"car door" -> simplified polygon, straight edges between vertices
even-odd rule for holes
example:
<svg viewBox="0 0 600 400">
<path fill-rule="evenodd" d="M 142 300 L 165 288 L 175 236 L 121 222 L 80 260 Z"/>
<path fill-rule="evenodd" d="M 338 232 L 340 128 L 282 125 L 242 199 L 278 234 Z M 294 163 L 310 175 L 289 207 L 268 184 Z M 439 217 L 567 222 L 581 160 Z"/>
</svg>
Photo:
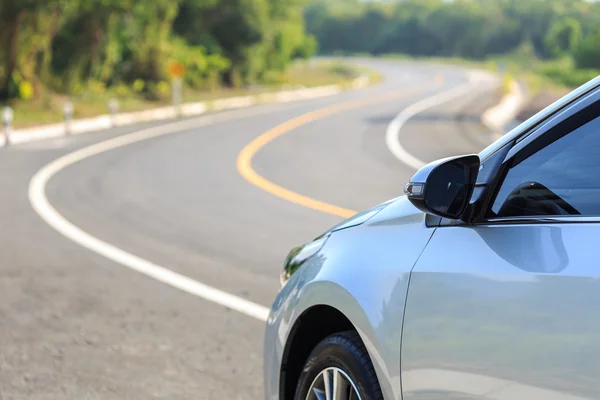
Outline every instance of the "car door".
<svg viewBox="0 0 600 400">
<path fill-rule="evenodd" d="M 484 219 L 475 224 L 450 225 L 438 227 L 411 274 L 406 304 L 402 338 L 401 375 L 403 400 L 491 399 L 496 400 L 567 400 L 600 398 L 600 120 L 600 101 L 595 94 L 582 109 L 554 119 L 515 145 L 507 155 L 500 173 L 495 177 Z"/>
</svg>

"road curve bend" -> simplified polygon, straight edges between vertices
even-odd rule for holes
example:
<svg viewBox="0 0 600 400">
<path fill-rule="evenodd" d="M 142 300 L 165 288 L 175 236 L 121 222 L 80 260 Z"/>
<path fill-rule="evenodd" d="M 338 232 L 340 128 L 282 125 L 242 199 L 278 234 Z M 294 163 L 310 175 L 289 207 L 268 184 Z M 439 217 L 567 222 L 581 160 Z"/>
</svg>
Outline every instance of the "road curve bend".
<svg viewBox="0 0 600 400">
<path fill-rule="evenodd" d="M 393 61 L 361 60 L 384 75 L 383 84 L 307 102 L 260 106 L 171 123 L 121 128 L 100 133 L 51 140 L 1 149 L 2 187 L 0 239 L 4 245 L 0 310 L 3 323 L 0 338 L 3 350 L 0 394 L 17 399 L 42 393 L 47 398 L 223 398 L 256 399 L 262 397 L 261 363 L 263 320 L 278 288 L 279 266 L 288 249 L 314 237 L 344 217 L 398 195 L 417 164 L 402 162 L 388 149 L 390 130 L 406 152 L 423 163 L 446 155 L 479 151 L 490 139 L 477 120 L 477 110 L 494 101 L 492 80 L 472 85 L 468 72 L 458 68 Z M 472 86 L 447 100 L 428 104 L 426 100 L 457 92 L 467 84 Z M 424 102 L 429 106 L 407 115 L 406 110 Z"/>
</svg>

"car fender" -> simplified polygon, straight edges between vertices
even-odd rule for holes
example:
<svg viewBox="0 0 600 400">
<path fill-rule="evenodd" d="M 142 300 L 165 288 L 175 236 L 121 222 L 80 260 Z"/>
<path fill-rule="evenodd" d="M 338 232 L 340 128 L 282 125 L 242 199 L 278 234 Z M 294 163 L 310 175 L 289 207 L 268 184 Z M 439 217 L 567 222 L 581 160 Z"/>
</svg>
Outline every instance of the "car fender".
<svg viewBox="0 0 600 400">
<path fill-rule="evenodd" d="M 426 227 L 424 214 L 416 209 L 405 198 L 401 198 L 361 225 L 332 233 L 323 249 L 294 274 L 277 297 L 268 320 L 265 354 L 269 363 L 276 362 L 280 365 L 286 341 L 294 324 L 305 311 L 315 306 L 326 305 L 336 309 L 346 316 L 357 330 L 371 357 L 385 399 L 401 399 L 400 359 L 403 316 L 410 272 L 435 230 Z M 266 375 L 267 392 L 271 394 L 279 384 L 279 371 L 269 371 Z"/>
</svg>

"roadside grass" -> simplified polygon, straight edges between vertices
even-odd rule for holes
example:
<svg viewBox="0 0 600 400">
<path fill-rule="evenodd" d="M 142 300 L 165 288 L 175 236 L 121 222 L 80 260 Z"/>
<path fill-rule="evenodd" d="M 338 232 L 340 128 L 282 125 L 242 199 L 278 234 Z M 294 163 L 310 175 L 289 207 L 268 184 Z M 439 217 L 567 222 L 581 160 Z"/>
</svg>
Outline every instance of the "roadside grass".
<svg viewBox="0 0 600 400">
<path fill-rule="evenodd" d="M 525 85 L 532 96 L 542 93 L 540 92 L 562 94 L 575 88 L 600 75 L 600 70 L 592 69 L 577 69 L 572 58 L 568 56 L 554 60 L 547 61 L 539 60 L 525 49 L 514 54 L 490 57 L 485 60 L 472 60 L 454 57 L 415 57 L 403 54 L 383 54 L 377 57 L 392 59 L 409 60 L 416 60 L 435 63 L 439 63 L 479 68 L 504 75 L 501 91 L 506 91 L 511 78 L 517 79 Z M 361 57 L 370 56 L 363 54 L 356 54 Z"/>
<path fill-rule="evenodd" d="M 137 93 L 131 88 L 122 86 L 115 88 L 100 88 L 91 86 L 78 94 L 71 97 L 49 92 L 47 89 L 40 99 L 26 101 L 17 99 L 9 104 L 14 110 L 14 128 L 24 128 L 38 125 L 61 122 L 64 120 L 63 108 L 66 101 L 71 101 L 74 106 L 73 118 L 86 118 L 109 113 L 108 103 L 113 99 L 118 100 L 119 112 L 131 112 L 172 105 L 170 91 L 161 96 L 155 94 L 150 96 L 146 93 Z M 304 60 L 293 63 L 286 72 L 276 73 L 271 73 L 264 77 L 264 84 L 239 88 L 227 88 L 199 89 L 183 88 L 183 102 L 198 102 L 240 96 L 255 95 L 277 91 L 322 86 L 336 84 L 346 87 L 356 78 L 364 74 L 369 75 L 372 81 L 376 82 L 381 78 L 375 72 L 339 61 L 326 61 Z M 1 108 L 7 104 L 0 104 Z"/>
<path fill-rule="evenodd" d="M 461 58 L 445 57 L 413 57 L 403 54 L 387 54 L 376 56 L 380 58 L 386 58 L 400 60 L 409 60 L 466 67 L 487 70 L 500 75 L 502 80 L 498 92 L 502 95 L 507 94 L 514 81 L 521 83 L 526 89 L 529 100 L 521 109 L 517 117 L 518 120 L 526 120 L 553 102 L 562 97 L 575 88 L 600 75 L 600 70 L 584 70 L 576 68 L 572 58 L 568 56 L 559 59 L 548 61 L 543 61 L 536 58 L 531 49 L 524 48 L 514 54 L 489 58 L 485 60 L 470 60 Z M 364 54 L 357 54 L 361 57 L 374 57 Z"/>
</svg>

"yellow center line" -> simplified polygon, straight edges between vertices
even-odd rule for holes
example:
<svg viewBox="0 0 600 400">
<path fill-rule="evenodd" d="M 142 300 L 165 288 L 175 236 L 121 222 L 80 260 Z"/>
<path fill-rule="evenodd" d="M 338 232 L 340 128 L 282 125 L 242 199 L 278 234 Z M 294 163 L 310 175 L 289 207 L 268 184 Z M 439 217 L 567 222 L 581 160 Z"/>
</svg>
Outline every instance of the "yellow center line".
<svg viewBox="0 0 600 400">
<path fill-rule="evenodd" d="M 424 86 L 410 88 L 400 93 L 396 92 L 378 96 L 366 100 L 350 102 L 328 106 L 299 116 L 291 119 L 258 136 L 242 149 L 237 158 L 237 168 L 242 177 L 255 186 L 273 195 L 299 205 L 315 210 L 344 218 L 349 218 L 358 212 L 331 204 L 300 194 L 276 184 L 257 173 L 252 166 L 252 159 L 262 148 L 275 139 L 300 127 L 332 115 L 408 95 L 422 90 Z M 444 79 L 439 74 L 433 81 L 436 85 L 440 85 Z"/>
</svg>

